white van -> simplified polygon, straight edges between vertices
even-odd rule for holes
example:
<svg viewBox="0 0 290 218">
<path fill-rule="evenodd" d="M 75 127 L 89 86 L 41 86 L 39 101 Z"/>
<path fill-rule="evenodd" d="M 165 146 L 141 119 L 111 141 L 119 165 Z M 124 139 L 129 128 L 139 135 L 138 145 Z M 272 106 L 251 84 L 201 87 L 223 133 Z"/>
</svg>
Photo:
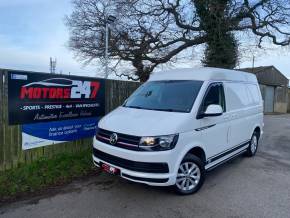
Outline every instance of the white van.
<svg viewBox="0 0 290 218">
<path fill-rule="evenodd" d="M 99 129 L 94 140 L 93 157 L 94 164 L 106 171 L 115 174 L 132 181 L 157 186 L 174 186 L 177 191 L 182 194 L 190 194 L 199 190 L 205 180 L 205 172 L 243 153 L 253 157 L 257 150 L 259 140 L 263 132 L 263 104 L 259 87 L 255 75 L 239 71 L 213 68 L 201 68 L 199 69 L 180 69 L 155 73 L 127 99 L 125 103 L 104 117 L 99 123 Z"/>
</svg>

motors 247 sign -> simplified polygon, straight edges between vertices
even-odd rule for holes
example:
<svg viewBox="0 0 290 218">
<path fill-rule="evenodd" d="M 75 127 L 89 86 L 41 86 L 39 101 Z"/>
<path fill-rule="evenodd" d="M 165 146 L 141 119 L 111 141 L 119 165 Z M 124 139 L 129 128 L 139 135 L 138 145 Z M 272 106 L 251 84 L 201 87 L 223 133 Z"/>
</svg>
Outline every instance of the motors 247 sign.
<svg viewBox="0 0 290 218">
<path fill-rule="evenodd" d="M 104 99 L 105 89 L 105 84 L 104 80 L 84 77 L 59 75 L 53 74 L 19 72 L 18 72 L 11 71 L 8 75 L 8 96 L 9 118 L 9 125 L 34 123 L 84 118 L 104 116 L 105 111 Z"/>
</svg>

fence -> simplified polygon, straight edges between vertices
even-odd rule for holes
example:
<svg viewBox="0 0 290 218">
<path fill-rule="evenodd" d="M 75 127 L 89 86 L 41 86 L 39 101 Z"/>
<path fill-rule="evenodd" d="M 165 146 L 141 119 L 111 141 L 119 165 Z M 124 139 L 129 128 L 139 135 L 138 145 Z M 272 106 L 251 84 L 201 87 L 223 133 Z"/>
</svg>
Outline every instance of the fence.
<svg viewBox="0 0 290 218">
<path fill-rule="evenodd" d="M 29 163 L 43 157 L 52 157 L 57 154 L 62 153 L 72 153 L 87 149 L 92 146 L 92 138 L 84 139 L 60 144 L 50 145 L 45 147 L 37 148 L 29 150 L 22 150 L 22 143 L 21 126 L 17 125 L 13 126 L 8 126 L 8 89 L 7 70 L 0 70 L 0 171 L 16 167 L 24 163 Z M 123 81 L 110 80 L 106 80 L 105 87 L 105 102 L 106 114 L 112 110 L 124 102 L 124 101 L 139 85 L 139 83 Z"/>
</svg>

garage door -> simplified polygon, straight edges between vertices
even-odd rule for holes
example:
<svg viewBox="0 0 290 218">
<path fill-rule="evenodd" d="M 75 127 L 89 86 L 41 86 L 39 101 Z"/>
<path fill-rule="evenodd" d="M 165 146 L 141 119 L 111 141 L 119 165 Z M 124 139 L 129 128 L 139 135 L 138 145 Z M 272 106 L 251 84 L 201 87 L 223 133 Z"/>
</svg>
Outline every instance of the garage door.
<svg viewBox="0 0 290 218">
<path fill-rule="evenodd" d="M 275 88 L 272 86 L 267 86 L 265 87 L 265 91 L 264 108 L 265 112 L 274 112 L 274 92 Z"/>
</svg>

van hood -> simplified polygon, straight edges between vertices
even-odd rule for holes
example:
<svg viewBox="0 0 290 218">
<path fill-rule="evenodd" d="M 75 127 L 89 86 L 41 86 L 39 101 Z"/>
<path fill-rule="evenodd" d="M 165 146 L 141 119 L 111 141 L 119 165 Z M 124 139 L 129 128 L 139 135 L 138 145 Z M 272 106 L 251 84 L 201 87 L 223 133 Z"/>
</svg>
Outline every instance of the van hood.
<svg viewBox="0 0 290 218">
<path fill-rule="evenodd" d="M 100 120 L 99 124 L 99 128 L 119 133 L 138 136 L 156 136 L 173 134 L 182 132 L 189 131 L 188 118 L 193 115 L 189 113 L 169 112 L 150 110 L 138 109 L 123 107 L 119 107 L 108 114 Z M 194 118 L 189 120 L 194 121 Z"/>
</svg>

